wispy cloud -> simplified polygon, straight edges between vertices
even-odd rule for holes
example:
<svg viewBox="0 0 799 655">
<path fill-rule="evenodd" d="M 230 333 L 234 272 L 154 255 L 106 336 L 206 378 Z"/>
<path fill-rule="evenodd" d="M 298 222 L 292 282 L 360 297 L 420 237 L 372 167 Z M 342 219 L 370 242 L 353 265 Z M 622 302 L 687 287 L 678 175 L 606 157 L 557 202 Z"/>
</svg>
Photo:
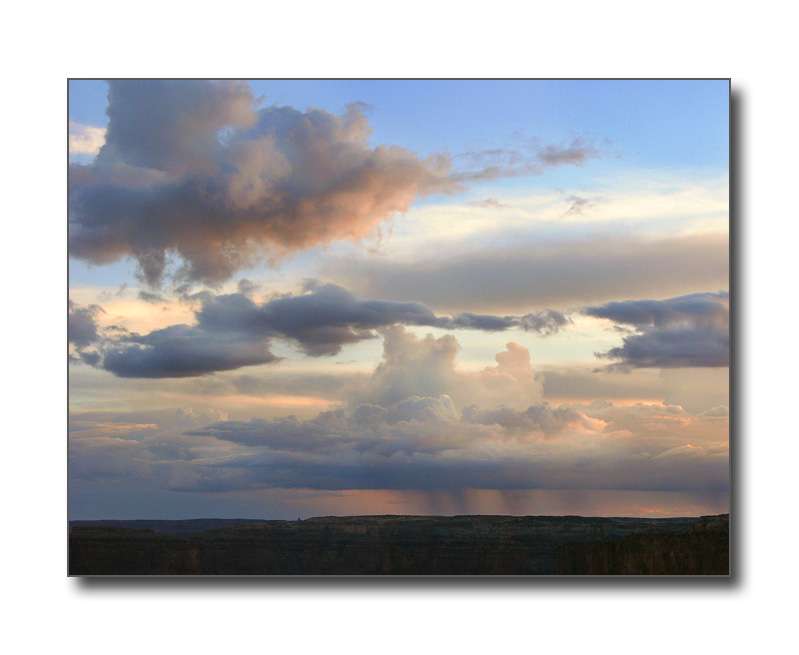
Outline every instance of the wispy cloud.
<svg viewBox="0 0 799 655">
<path fill-rule="evenodd" d="M 602 154 L 591 139 L 577 138 L 568 143 L 559 145 L 553 144 L 542 145 L 537 139 L 521 139 L 520 148 L 497 148 L 461 153 L 455 159 L 467 162 L 464 166 L 472 170 L 456 170 L 452 175 L 453 179 L 464 182 L 486 181 L 530 175 L 541 175 L 548 169 L 564 165 L 582 165 L 592 159 L 599 159 Z"/>
<path fill-rule="evenodd" d="M 106 129 L 89 125 L 85 125 L 70 121 L 69 126 L 68 147 L 70 155 L 89 155 L 93 156 L 97 154 L 105 143 Z"/>
</svg>

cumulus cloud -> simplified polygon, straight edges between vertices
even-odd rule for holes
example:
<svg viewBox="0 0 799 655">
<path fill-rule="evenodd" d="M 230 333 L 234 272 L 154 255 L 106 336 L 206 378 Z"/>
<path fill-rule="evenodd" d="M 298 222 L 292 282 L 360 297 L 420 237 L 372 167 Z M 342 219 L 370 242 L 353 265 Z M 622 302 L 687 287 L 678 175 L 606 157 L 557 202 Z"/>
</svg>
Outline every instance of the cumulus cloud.
<svg viewBox="0 0 799 655">
<path fill-rule="evenodd" d="M 104 144 L 91 166 L 73 165 L 70 169 L 70 255 L 99 265 L 127 256 L 135 258 L 146 281 L 154 286 L 162 280 L 170 253 L 177 254 L 183 263 L 180 276 L 213 284 L 229 278 L 235 271 L 263 256 L 273 257 L 341 239 L 360 239 L 397 211 L 404 212 L 415 199 L 430 193 L 456 191 L 458 184 L 448 177 L 449 163 L 442 155 L 423 159 L 400 146 L 369 146 L 371 129 L 361 109 L 353 103 L 339 116 L 314 107 L 302 112 L 292 108 L 272 106 L 260 109 L 247 83 L 231 81 L 114 80 L 109 82 L 107 131 Z"/>
<path fill-rule="evenodd" d="M 547 403 L 531 406 L 523 411 L 518 411 L 508 407 L 502 407 L 486 410 L 481 410 L 475 405 L 465 408 L 463 414 L 463 419 L 470 423 L 485 425 L 498 425 L 508 432 L 537 435 L 541 434 L 548 438 L 554 437 L 568 428 L 582 429 L 597 432 L 604 428 L 606 424 L 599 420 L 590 418 L 583 412 L 566 405 L 554 408 Z"/>
<path fill-rule="evenodd" d="M 580 165 L 601 155 L 592 142 L 579 138 L 561 145 L 543 145 L 534 140 L 520 140 L 519 150 L 497 149 L 463 154 L 469 170 L 453 171 L 448 155 L 436 154 L 424 158 L 398 145 L 370 145 L 372 131 L 359 102 L 349 104 L 341 115 L 312 107 L 303 112 L 288 106 L 261 107 L 246 82 L 230 81 L 174 80 L 111 80 L 109 84 L 106 130 L 73 125 L 70 142 L 74 152 L 98 153 L 91 165 L 72 164 L 69 177 L 70 222 L 69 245 L 71 256 L 100 265 L 128 256 L 136 260 L 141 277 L 154 287 L 162 281 L 172 255 L 181 265 L 175 276 L 214 285 L 231 277 L 236 271 L 264 260 L 274 262 L 291 253 L 340 240 L 358 240 L 379 230 L 381 223 L 406 210 L 416 199 L 438 192 L 451 193 L 465 189 L 464 183 L 540 173 L 558 165 Z M 502 204 L 489 198 L 490 207 Z"/>
<path fill-rule="evenodd" d="M 439 338 L 428 335 L 420 339 L 400 326 L 394 326 L 380 330 L 384 340 L 382 359 L 369 379 L 362 387 L 353 389 L 351 404 L 365 403 L 387 407 L 414 396 L 435 397 L 447 395 L 461 408 L 475 403 L 486 404 L 504 403 L 516 407 L 524 407 L 541 399 L 542 386 L 531 367 L 529 350 L 514 342 L 507 343 L 507 350 L 496 355 L 497 365 L 488 367 L 476 373 L 467 373 L 459 370 L 455 362 L 460 346 L 453 335 L 445 335 Z"/>
<path fill-rule="evenodd" d="M 608 303 L 602 306 L 588 307 L 584 311 L 587 315 L 610 320 L 618 324 L 632 326 L 636 332 L 623 337 L 623 345 L 596 355 L 602 358 L 618 360 L 618 365 L 626 367 L 653 367 L 668 368 L 691 367 L 729 367 L 729 294 L 725 291 L 715 293 L 697 293 L 661 301 L 641 300 Z"/>
<path fill-rule="evenodd" d="M 484 247 L 476 251 L 448 257 L 405 261 L 358 257 L 329 259 L 321 268 L 322 275 L 366 297 L 377 297 L 395 300 L 416 300 L 440 311 L 489 311 L 504 312 L 546 307 L 573 307 L 609 300 L 656 295 L 668 295 L 728 286 L 729 268 L 727 235 L 696 235 L 685 237 L 665 237 L 646 239 L 624 237 L 528 244 L 503 247 Z"/>
</svg>

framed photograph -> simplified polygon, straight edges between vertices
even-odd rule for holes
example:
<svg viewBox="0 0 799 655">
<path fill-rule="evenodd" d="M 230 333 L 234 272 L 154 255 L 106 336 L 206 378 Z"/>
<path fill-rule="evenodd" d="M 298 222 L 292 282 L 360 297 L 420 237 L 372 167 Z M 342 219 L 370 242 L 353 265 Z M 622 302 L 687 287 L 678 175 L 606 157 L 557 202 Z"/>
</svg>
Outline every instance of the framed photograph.
<svg viewBox="0 0 799 655">
<path fill-rule="evenodd" d="M 726 79 L 71 79 L 68 83 L 68 425 L 69 576 L 725 576 L 730 574 L 730 82 Z"/>
</svg>

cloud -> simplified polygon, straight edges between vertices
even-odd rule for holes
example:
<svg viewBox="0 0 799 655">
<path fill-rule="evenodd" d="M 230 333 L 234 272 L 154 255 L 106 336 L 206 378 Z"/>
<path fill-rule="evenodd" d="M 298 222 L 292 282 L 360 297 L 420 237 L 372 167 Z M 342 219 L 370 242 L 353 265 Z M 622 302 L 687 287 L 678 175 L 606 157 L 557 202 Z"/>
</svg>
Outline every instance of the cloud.
<svg viewBox="0 0 799 655">
<path fill-rule="evenodd" d="M 514 328 L 547 336 L 555 333 L 571 321 L 562 314 L 551 310 L 518 317 L 463 314 L 447 317 L 436 316 L 430 308 L 420 303 L 357 299 L 350 291 L 336 285 L 307 281 L 303 293 L 296 295 L 286 294 L 259 304 L 249 297 L 255 287 L 246 280 L 239 286 L 248 293 L 215 295 L 207 291 L 184 296 L 185 300 L 200 303 L 194 311 L 196 325 L 174 325 L 142 335 L 135 333 L 110 334 L 99 344 L 105 355 L 103 368 L 121 377 L 187 377 L 277 361 L 267 348 L 269 339 L 277 338 L 291 340 L 307 355 L 318 357 L 338 354 L 345 345 L 378 337 L 376 330 L 396 325 L 425 326 L 447 329 L 467 329 L 489 331 L 503 331 Z M 139 297 L 146 302 L 163 302 L 162 295 L 140 290 Z M 99 355 L 93 363 L 99 364 Z"/>
<path fill-rule="evenodd" d="M 655 367 L 668 368 L 691 367 L 729 367 L 729 294 L 725 291 L 715 293 L 697 293 L 661 301 L 641 300 L 608 303 L 602 306 L 588 307 L 583 311 L 587 315 L 610 320 L 618 324 L 634 326 L 636 333 L 623 337 L 623 345 L 596 355 L 602 358 L 618 360 L 617 366 L 628 367 Z"/>
<path fill-rule="evenodd" d="M 616 323 L 631 325 L 637 328 L 655 327 L 662 328 L 680 325 L 685 323 L 725 325 L 729 325 L 729 293 L 725 291 L 692 294 L 660 301 L 654 300 L 633 300 L 607 303 L 601 306 L 585 308 L 584 313 L 591 316 L 608 319 Z"/>
<path fill-rule="evenodd" d="M 729 367 L 729 329 L 713 326 L 701 327 L 686 326 L 660 329 L 647 329 L 641 334 L 623 338 L 623 346 L 614 348 L 604 353 L 597 353 L 598 357 L 619 361 L 619 365 L 634 367 Z"/>
<path fill-rule="evenodd" d="M 359 372 L 341 372 L 337 374 L 315 373 L 300 373 L 276 369 L 271 371 L 269 375 L 253 375 L 243 374 L 230 379 L 230 383 L 237 392 L 259 398 L 272 395 L 322 398 L 343 402 L 347 400 L 353 387 L 361 386 L 368 377 L 368 374 Z"/>
<path fill-rule="evenodd" d="M 98 326 L 95 319 L 98 314 L 104 313 L 104 310 L 98 305 L 79 306 L 70 299 L 68 301 L 68 341 L 79 348 L 87 347 L 99 341 L 101 337 L 98 330 Z"/>
<path fill-rule="evenodd" d="M 174 325 L 142 336 L 137 334 L 123 335 L 114 345 L 109 345 L 105 352 L 102 367 L 120 377 L 158 378 L 171 377 L 188 377 L 204 375 L 218 371 L 234 370 L 240 367 L 271 363 L 279 360 L 269 350 L 266 342 L 262 339 L 254 339 L 238 333 L 227 334 L 207 331 L 199 328 L 185 325 Z"/>
<path fill-rule="evenodd" d="M 542 311 L 528 314 L 519 318 L 519 324 L 526 332 L 536 332 L 544 336 L 556 334 L 562 328 L 572 321 L 560 312 L 549 309 Z"/>
<path fill-rule="evenodd" d="M 702 368 L 614 368 L 590 366 L 563 365 L 556 367 L 543 367 L 536 372 L 544 387 L 544 398 L 552 402 L 589 402 L 597 398 L 625 402 L 662 402 L 683 407 L 687 412 L 702 413 L 716 406 L 729 405 L 729 371 L 725 368 L 706 367 Z"/>
<path fill-rule="evenodd" d="M 373 330 L 393 325 L 426 326 L 447 329 L 468 329 L 488 331 L 503 331 L 516 327 L 545 336 L 552 335 L 570 322 L 563 314 L 551 310 L 519 317 L 480 315 L 466 313 L 448 317 L 439 317 L 427 306 L 417 302 L 402 302 L 378 300 L 360 300 L 349 291 L 337 285 L 308 281 L 304 286 L 305 293 L 298 295 L 286 295 L 259 305 L 241 293 L 208 297 L 197 314 L 198 325 L 209 331 L 239 331 L 256 335 L 287 338 L 296 341 L 306 354 L 313 356 L 332 355 L 338 354 L 344 345 L 376 337 Z"/>
<path fill-rule="evenodd" d="M 360 295 L 402 301 L 412 299 L 424 303 L 438 311 L 456 310 L 509 312 L 534 308 L 581 306 L 607 300 L 673 294 L 728 286 L 728 235 L 696 235 L 683 237 L 637 238 L 625 236 L 587 240 L 540 243 L 501 247 L 485 247 L 469 253 L 447 257 L 403 261 L 360 257 L 330 259 L 321 267 L 321 274 Z"/>
<path fill-rule="evenodd" d="M 352 294 L 339 286 L 306 283 L 304 294 L 277 298 L 260 305 L 241 294 L 217 296 L 203 303 L 197 315 L 198 324 L 208 331 L 222 332 L 241 331 L 263 336 L 277 336 L 294 340 L 309 356 L 336 355 L 344 345 L 375 337 L 373 329 L 397 323 L 420 325 L 433 323 L 437 318 L 427 306 L 412 302 L 360 301 Z"/>
<path fill-rule="evenodd" d="M 384 340 L 382 360 L 366 383 L 353 389 L 350 401 L 352 405 L 369 404 L 388 407 L 412 397 L 437 397 L 445 395 L 453 399 L 457 407 L 463 407 L 473 404 L 492 404 L 501 403 L 516 407 L 524 407 L 541 399 L 542 387 L 531 367 L 529 350 L 514 342 L 507 343 L 507 350 L 496 354 L 497 364 L 476 373 L 466 373 L 459 370 L 455 362 L 460 346 L 453 335 L 445 335 L 439 338 L 428 335 L 421 339 L 398 325 L 380 330 Z"/>
<path fill-rule="evenodd" d="M 536 435 L 541 434 L 548 439 L 556 436 L 568 428 L 584 429 L 592 431 L 599 431 L 607 425 L 601 421 L 590 418 L 584 413 L 566 405 L 554 408 L 547 403 L 531 406 L 524 411 L 518 411 L 508 407 L 501 407 L 488 410 L 481 410 L 475 405 L 463 409 L 463 420 L 472 423 L 484 425 L 497 425 L 510 432 Z"/>
<path fill-rule="evenodd" d="M 105 143 L 106 129 L 77 123 L 70 120 L 69 124 L 68 147 L 69 155 L 96 155 Z"/>
<path fill-rule="evenodd" d="M 577 216 L 582 215 L 586 210 L 595 206 L 595 202 L 588 199 L 576 196 L 569 196 L 567 199 L 571 204 L 568 210 L 562 216 Z"/>
<path fill-rule="evenodd" d="M 541 162 L 549 166 L 555 166 L 567 164 L 580 165 L 591 159 L 599 158 L 599 152 L 593 144 L 582 139 L 574 139 L 570 144 L 560 146 L 548 145 L 540 150 L 537 157 Z"/>
<path fill-rule="evenodd" d="M 241 278 L 237 284 L 238 292 L 248 297 L 252 295 L 260 286 L 260 285 L 246 278 Z"/>
<path fill-rule="evenodd" d="M 499 208 L 508 207 L 510 206 L 493 197 L 489 197 L 482 200 L 469 202 L 469 205 L 475 206 L 483 208 Z"/>
<path fill-rule="evenodd" d="M 460 371 L 455 363 L 459 345 L 453 336 L 417 338 L 400 327 L 384 328 L 384 358 L 369 379 L 353 380 L 348 404 L 303 420 L 292 415 L 269 419 L 234 420 L 218 416 L 202 426 L 200 412 L 99 414 L 74 415 L 69 449 L 75 465 L 69 474 L 78 480 L 139 480 L 159 488 L 191 492 L 278 489 L 348 490 L 353 489 L 461 490 L 470 489 L 600 489 L 719 492 L 728 491 L 728 418 L 722 407 L 697 416 L 678 406 L 656 403 L 619 406 L 603 401 L 555 406 L 541 401 L 541 386 L 530 366 L 529 351 L 512 342 L 497 357 L 497 365 L 472 373 Z"/>
<path fill-rule="evenodd" d="M 690 416 L 678 407 L 657 404 L 617 407 L 609 403 L 552 407 L 539 403 L 519 412 L 505 407 L 468 408 L 460 414 L 448 396 L 416 397 L 385 407 L 365 404 L 350 411 L 327 411 L 305 420 L 290 416 L 272 419 L 222 420 L 176 432 L 174 426 L 135 422 L 121 415 L 115 427 L 113 417 L 84 418 L 70 437 L 70 453 L 76 465 L 69 470 L 73 479 L 142 479 L 158 487 L 189 492 L 302 488 L 322 490 L 376 489 L 434 490 L 493 489 L 600 489 L 725 492 L 728 488 L 726 433 L 727 420 L 719 410 L 714 416 Z"/>
<path fill-rule="evenodd" d="M 138 292 L 138 298 L 146 302 L 155 304 L 164 302 L 165 298 L 161 294 L 148 291 L 144 289 L 140 289 Z"/>
<path fill-rule="evenodd" d="M 549 144 L 544 146 L 536 139 L 523 140 L 520 148 L 496 148 L 479 151 L 472 151 L 459 154 L 459 158 L 466 159 L 476 170 L 455 172 L 451 177 L 460 181 L 486 181 L 528 175 L 541 175 L 549 168 L 565 165 L 583 165 L 587 160 L 600 158 L 601 154 L 592 141 L 581 138 L 577 138 L 567 144 Z"/>
<path fill-rule="evenodd" d="M 405 211 L 416 198 L 435 192 L 453 192 L 459 185 L 448 177 L 449 163 L 443 155 L 424 159 L 399 146 L 369 146 L 371 129 L 359 106 L 352 104 L 340 116 L 313 107 L 304 112 L 288 107 L 269 106 L 260 110 L 247 83 L 230 81 L 113 80 L 109 83 L 107 140 L 90 166 L 74 165 L 70 168 L 70 255 L 100 265 L 128 256 L 137 260 L 142 277 L 153 286 L 163 279 L 169 254 L 176 254 L 184 264 L 177 274 L 189 280 L 217 283 L 262 257 L 273 258 L 333 241 L 360 239 L 396 212 Z"/>
</svg>

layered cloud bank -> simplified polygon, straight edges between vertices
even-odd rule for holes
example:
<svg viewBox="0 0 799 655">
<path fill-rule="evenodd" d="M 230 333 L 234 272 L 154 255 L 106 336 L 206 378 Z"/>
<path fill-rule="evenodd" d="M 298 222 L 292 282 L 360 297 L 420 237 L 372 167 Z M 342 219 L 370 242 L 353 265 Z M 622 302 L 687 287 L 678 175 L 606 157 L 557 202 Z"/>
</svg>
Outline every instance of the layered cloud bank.
<svg viewBox="0 0 799 655">
<path fill-rule="evenodd" d="M 186 298 L 199 303 L 195 325 L 175 325 L 143 334 L 117 332 L 101 337 L 94 321 L 96 314 L 103 310 L 99 306 L 83 307 L 72 306 L 70 317 L 70 340 L 85 359 L 89 354 L 84 347 L 98 345 L 91 353 L 94 363 L 102 362 L 102 368 L 122 377 L 187 377 L 273 362 L 278 359 L 268 351 L 268 340 L 275 338 L 287 339 L 296 344 L 305 354 L 315 357 L 338 354 L 345 345 L 377 337 L 375 330 L 397 325 L 424 326 L 448 329 L 466 329 L 498 332 L 516 328 L 546 336 L 553 334 L 568 324 L 570 320 L 561 313 L 550 310 L 519 316 L 495 316 L 466 313 L 448 317 L 437 316 L 430 308 L 420 303 L 357 299 L 352 293 L 336 285 L 307 282 L 301 295 L 286 295 L 258 304 L 245 293 L 218 295 L 202 292 Z"/>
<path fill-rule="evenodd" d="M 173 325 L 144 334 L 130 333 L 119 327 L 99 328 L 95 319 L 104 311 L 99 305 L 79 306 L 70 301 L 69 340 L 75 348 L 73 359 L 101 367 L 119 376 L 147 378 L 190 377 L 275 362 L 280 359 L 269 351 L 270 340 L 281 339 L 294 343 L 306 356 L 317 357 L 337 355 L 345 346 L 382 335 L 387 342 L 394 338 L 393 326 L 412 326 L 497 332 L 518 329 L 545 337 L 556 333 L 572 321 L 566 314 L 550 309 L 519 316 L 503 316 L 463 313 L 449 317 L 436 315 L 426 304 L 410 301 L 362 300 L 340 286 L 308 280 L 299 295 L 285 294 L 259 304 L 250 297 L 249 281 L 242 281 L 240 293 L 215 295 L 207 291 L 184 296 L 185 301 L 197 303 L 193 313 L 197 323 Z M 622 345 L 595 355 L 600 358 L 615 360 L 614 367 L 641 368 L 729 367 L 729 292 L 700 293 L 663 300 L 633 300 L 583 308 L 583 315 L 610 321 L 622 337 Z"/>
<path fill-rule="evenodd" d="M 726 406 L 693 416 L 679 406 L 657 403 L 620 407 L 604 401 L 553 406 L 541 401 L 541 386 L 530 366 L 529 351 L 513 343 L 497 357 L 497 365 L 472 374 L 459 373 L 455 365 L 457 345 L 451 337 L 419 339 L 397 327 L 387 333 L 382 362 L 352 397 L 350 405 L 303 420 L 290 415 L 270 420 L 219 420 L 203 423 L 202 418 L 187 412 L 159 419 L 146 415 L 75 415 L 71 444 L 75 464 L 70 471 L 76 480 L 128 479 L 151 483 L 165 489 L 200 492 L 271 489 L 359 490 L 394 489 L 441 490 L 476 489 L 603 489 L 724 493 L 728 483 Z"/>
<path fill-rule="evenodd" d="M 353 257 L 331 259 L 321 266 L 322 273 L 362 296 L 421 301 L 440 311 L 514 311 L 545 307 L 576 307 L 612 299 L 639 298 L 643 295 L 661 297 L 691 291 L 727 288 L 729 283 L 729 240 L 727 234 L 703 234 L 690 236 L 646 238 L 624 235 L 612 238 L 581 239 L 519 245 L 482 247 L 466 253 L 403 261 Z"/>
</svg>

